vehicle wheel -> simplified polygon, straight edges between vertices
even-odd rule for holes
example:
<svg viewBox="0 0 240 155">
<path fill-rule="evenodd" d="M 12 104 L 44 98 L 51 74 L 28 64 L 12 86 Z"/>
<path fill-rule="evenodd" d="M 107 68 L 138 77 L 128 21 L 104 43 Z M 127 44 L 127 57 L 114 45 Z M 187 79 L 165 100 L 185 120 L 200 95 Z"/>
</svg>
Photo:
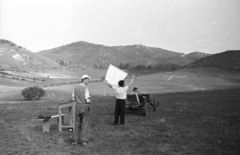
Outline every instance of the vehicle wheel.
<svg viewBox="0 0 240 155">
<path fill-rule="evenodd" d="M 144 105 L 144 116 L 148 116 L 149 110 L 149 105 L 147 101 Z"/>
<path fill-rule="evenodd" d="M 156 111 L 157 110 L 159 105 L 159 101 L 157 101 L 159 100 L 155 101 L 154 105 L 153 109 L 154 107 L 154 111 Z"/>
</svg>

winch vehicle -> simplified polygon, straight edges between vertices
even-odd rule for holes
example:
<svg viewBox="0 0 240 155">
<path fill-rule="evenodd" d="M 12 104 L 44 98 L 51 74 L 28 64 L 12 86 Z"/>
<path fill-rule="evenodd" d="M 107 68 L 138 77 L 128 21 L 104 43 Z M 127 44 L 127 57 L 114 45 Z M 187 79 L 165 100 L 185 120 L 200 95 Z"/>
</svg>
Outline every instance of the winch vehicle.
<svg viewBox="0 0 240 155">
<path fill-rule="evenodd" d="M 137 94 L 139 95 L 133 94 L 129 95 L 128 93 L 127 98 L 126 110 L 143 110 L 144 114 L 144 116 L 147 116 L 151 108 L 152 108 L 154 112 L 155 111 L 157 110 L 159 105 L 159 101 L 157 100 L 151 100 L 150 98 L 150 94 Z"/>
</svg>

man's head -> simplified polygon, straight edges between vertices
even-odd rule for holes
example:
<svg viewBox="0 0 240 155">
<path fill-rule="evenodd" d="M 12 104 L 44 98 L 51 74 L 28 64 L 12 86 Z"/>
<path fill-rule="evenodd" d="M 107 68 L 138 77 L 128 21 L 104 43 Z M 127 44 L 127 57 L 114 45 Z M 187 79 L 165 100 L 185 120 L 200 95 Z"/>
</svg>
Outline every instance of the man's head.
<svg viewBox="0 0 240 155">
<path fill-rule="evenodd" d="M 134 92 L 138 93 L 138 89 L 139 88 L 135 87 L 133 89 Z"/>
<path fill-rule="evenodd" d="M 82 84 L 83 83 L 86 85 L 88 85 L 89 82 L 91 77 L 87 75 L 83 75 L 81 79 L 82 80 Z"/>
<path fill-rule="evenodd" d="M 134 86 L 133 91 L 137 91 L 138 89 L 139 88 L 135 87 Z"/>
<path fill-rule="evenodd" d="M 123 87 L 124 85 L 124 80 L 120 80 L 118 83 L 119 87 Z"/>
</svg>

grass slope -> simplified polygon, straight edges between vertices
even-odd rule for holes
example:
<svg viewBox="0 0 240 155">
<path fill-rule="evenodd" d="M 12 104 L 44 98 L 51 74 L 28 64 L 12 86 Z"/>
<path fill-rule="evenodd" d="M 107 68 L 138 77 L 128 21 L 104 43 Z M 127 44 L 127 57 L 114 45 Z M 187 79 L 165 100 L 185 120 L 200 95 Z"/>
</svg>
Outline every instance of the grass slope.
<svg viewBox="0 0 240 155">
<path fill-rule="evenodd" d="M 185 66 L 185 68 L 190 68 L 207 67 L 216 67 L 225 69 L 238 70 L 239 72 L 240 68 L 240 50 L 230 50 L 228 51 L 227 51 L 220 53 L 209 56 L 196 61 Z"/>
<path fill-rule="evenodd" d="M 50 133 L 43 133 L 41 127 L 40 122 L 36 120 L 37 115 L 42 114 L 44 115 L 57 114 L 58 103 L 59 103 L 70 96 L 62 94 L 60 98 L 55 98 L 54 100 L 44 99 L 36 101 L 19 101 L 19 104 L 8 104 L 8 101 L 0 105 L 0 135 L 1 139 L 0 144 L 0 153 L 4 155 L 7 154 L 19 154 L 52 155 L 101 154 L 105 155 L 136 154 L 142 155 L 151 154 L 177 154 L 181 155 L 190 154 L 203 154 L 234 155 L 240 153 L 240 133 L 239 129 L 240 119 L 240 89 L 231 89 L 227 90 L 203 91 L 156 94 L 152 97 L 160 101 L 160 105 L 158 110 L 150 113 L 148 117 L 142 116 L 142 111 L 128 111 L 126 117 L 126 125 L 123 127 L 113 125 L 115 97 L 108 95 L 104 97 L 98 96 L 92 96 L 93 103 L 91 108 L 92 112 L 91 125 L 91 143 L 88 147 L 74 146 L 70 145 L 72 133 L 67 131 L 60 133 L 57 128 L 57 121 L 53 119 Z"/>
</svg>

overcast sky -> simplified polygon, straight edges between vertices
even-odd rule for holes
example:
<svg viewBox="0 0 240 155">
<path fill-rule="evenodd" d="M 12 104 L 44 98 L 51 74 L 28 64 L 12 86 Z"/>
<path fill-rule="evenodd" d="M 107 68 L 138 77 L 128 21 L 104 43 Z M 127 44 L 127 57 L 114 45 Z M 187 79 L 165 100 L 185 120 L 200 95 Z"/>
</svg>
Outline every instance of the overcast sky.
<svg viewBox="0 0 240 155">
<path fill-rule="evenodd" d="M 152 47 L 157 47 L 177 52 L 186 53 L 197 51 L 208 53 L 217 53 L 229 50 L 240 50 L 240 0 L 0 0 L 0 38 L 11 41 L 34 52 L 49 49 L 79 41 L 84 41 L 96 44 L 100 44 L 108 46 L 114 46 L 140 44 Z"/>
</svg>

